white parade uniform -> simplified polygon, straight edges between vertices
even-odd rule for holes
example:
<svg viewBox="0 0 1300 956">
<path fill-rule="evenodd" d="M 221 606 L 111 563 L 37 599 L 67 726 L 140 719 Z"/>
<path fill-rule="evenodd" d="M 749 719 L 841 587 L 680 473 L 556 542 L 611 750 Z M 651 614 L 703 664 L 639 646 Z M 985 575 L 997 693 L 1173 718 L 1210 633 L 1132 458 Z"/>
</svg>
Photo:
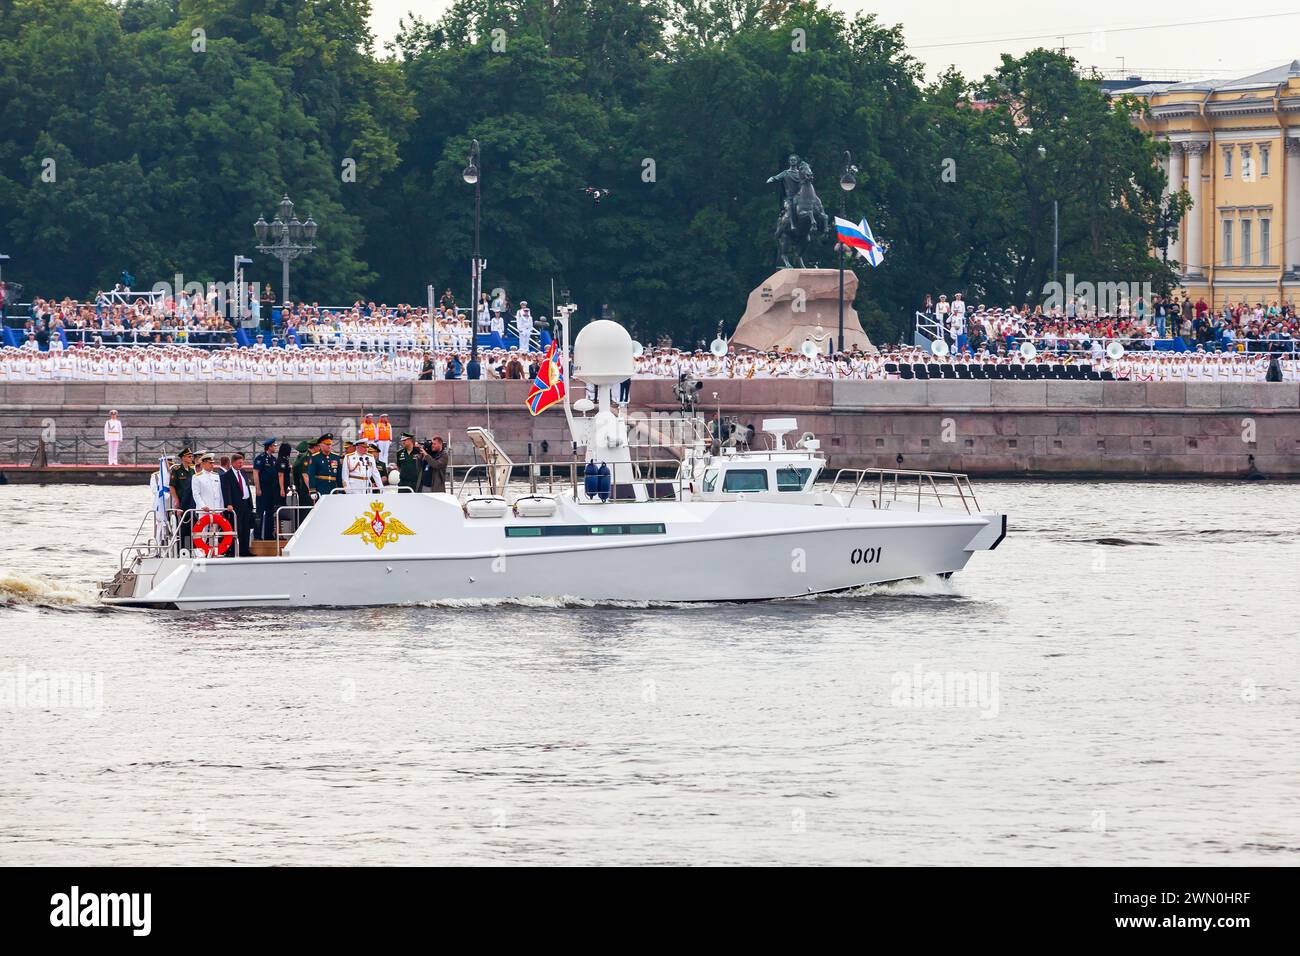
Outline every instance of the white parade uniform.
<svg viewBox="0 0 1300 956">
<path fill-rule="evenodd" d="M 345 490 L 347 494 L 366 493 L 373 488 L 383 490 L 383 481 L 373 459 L 368 455 L 353 452 L 344 457 L 344 480 Z"/>
<path fill-rule="evenodd" d="M 108 453 L 108 465 L 115 467 L 118 463 L 118 450 L 123 437 L 123 427 L 120 419 L 110 418 L 105 421 L 104 428 L 104 439 L 107 443 Z"/>
<path fill-rule="evenodd" d="M 516 315 L 517 326 L 519 335 L 519 350 L 523 353 L 530 352 L 533 332 L 533 320 L 531 314 L 531 310 L 525 307 L 520 309 Z"/>
<path fill-rule="evenodd" d="M 191 489 L 196 508 L 200 511 L 223 511 L 225 506 L 218 472 L 214 468 L 213 472 L 201 471 L 192 478 Z"/>
</svg>

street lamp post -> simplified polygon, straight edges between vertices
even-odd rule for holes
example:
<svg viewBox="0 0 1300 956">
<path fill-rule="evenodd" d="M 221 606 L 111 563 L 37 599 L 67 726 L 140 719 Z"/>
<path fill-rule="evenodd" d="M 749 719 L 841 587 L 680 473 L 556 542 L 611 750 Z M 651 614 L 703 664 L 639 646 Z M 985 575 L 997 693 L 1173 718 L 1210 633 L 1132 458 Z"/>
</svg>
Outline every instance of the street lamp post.
<svg viewBox="0 0 1300 956">
<path fill-rule="evenodd" d="M 286 193 L 279 204 L 277 217 L 269 224 L 262 216 L 253 224 L 258 241 L 257 250 L 281 260 L 282 266 L 282 295 L 284 306 L 290 305 L 289 284 L 289 262 L 299 257 L 308 255 L 315 251 L 314 241 L 319 225 L 310 217 L 301 222 L 293 213 L 294 205 Z"/>
<path fill-rule="evenodd" d="M 1163 298 L 1167 298 L 1169 293 L 1168 274 L 1167 270 L 1171 215 L 1168 200 L 1162 202 L 1158 215 L 1159 239 L 1163 269 L 1161 279 L 1161 294 Z"/>
<path fill-rule="evenodd" d="M 469 162 L 463 172 L 463 178 L 466 183 L 474 186 L 474 225 L 471 304 L 471 361 L 477 361 L 478 347 L 479 300 L 481 295 L 480 227 L 481 221 L 481 191 L 479 161 L 479 142 L 475 138 L 472 142 Z"/>
<path fill-rule="evenodd" d="M 839 302 L 837 352 L 843 353 L 845 348 L 844 335 L 844 264 L 846 249 L 842 243 L 837 243 L 836 248 L 839 271 Z M 847 193 L 855 189 L 858 167 L 852 163 L 851 153 L 845 149 L 843 166 L 839 184 L 842 190 L 840 207 L 842 219 L 847 216 L 846 203 Z"/>
<path fill-rule="evenodd" d="M 1053 243 L 1052 266 L 1052 282 L 1057 283 L 1058 273 L 1059 233 L 1059 198 L 1053 198 Z M 1041 145 L 1036 148 L 1041 161 L 1046 159 L 1047 151 L 1045 146 Z"/>
<path fill-rule="evenodd" d="M 234 293 L 236 301 L 233 317 L 236 323 L 242 326 L 247 316 L 247 300 L 245 288 L 244 266 L 252 264 L 252 260 L 241 255 L 235 255 L 233 260 L 234 280 Z"/>
</svg>

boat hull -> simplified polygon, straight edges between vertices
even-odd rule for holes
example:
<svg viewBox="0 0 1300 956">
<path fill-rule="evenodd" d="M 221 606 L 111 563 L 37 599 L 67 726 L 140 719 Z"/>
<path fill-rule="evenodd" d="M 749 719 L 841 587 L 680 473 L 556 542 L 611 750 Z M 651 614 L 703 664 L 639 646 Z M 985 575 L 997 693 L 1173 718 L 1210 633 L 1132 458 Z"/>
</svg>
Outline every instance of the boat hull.
<svg viewBox="0 0 1300 956">
<path fill-rule="evenodd" d="M 361 606 L 563 598 L 605 602 L 730 602 L 799 597 L 930 575 L 947 575 L 963 569 L 974 551 L 995 548 L 1006 530 L 1002 515 L 887 516 L 869 512 L 834 525 L 620 539 L 582 544 L 541 541 L 459 553 L 292 556 L 269 558 L 152 558 L 141 567 L 141 584 L 132 594 L 106 600 L 114 604 L 181 608 Z"/>
</svg>

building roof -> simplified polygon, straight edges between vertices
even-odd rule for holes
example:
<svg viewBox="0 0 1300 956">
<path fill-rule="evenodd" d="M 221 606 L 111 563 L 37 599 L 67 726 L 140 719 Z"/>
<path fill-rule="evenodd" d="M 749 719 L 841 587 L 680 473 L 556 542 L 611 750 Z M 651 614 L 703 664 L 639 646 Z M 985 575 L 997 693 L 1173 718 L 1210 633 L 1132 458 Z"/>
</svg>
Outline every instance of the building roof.
<svg viewBox="0 0 1300 956">
<path fill-rule="evenodd" d="M 1241 77 L 1213 78 L 1170 84 L 1159 84 L 1153 83 L 1127 89 L 1126 93 L 1145 95 L 1166 94 L 1184 92 L 1197 92 L 1204 93 L 1220 91 L 1260 89 L 1272 88 L 1292 78 L 1300 78 L 1300 58 L 1260 72 Z"/>
</svg>

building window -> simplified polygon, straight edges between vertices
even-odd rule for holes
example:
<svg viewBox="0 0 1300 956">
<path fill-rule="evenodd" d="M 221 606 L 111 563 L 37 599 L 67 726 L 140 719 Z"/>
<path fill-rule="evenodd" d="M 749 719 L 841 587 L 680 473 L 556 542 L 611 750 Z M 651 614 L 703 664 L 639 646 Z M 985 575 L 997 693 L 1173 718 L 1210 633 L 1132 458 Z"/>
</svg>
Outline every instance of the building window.
<svg viewBox="0 0 1300 956">
<path fill-rule="evenodd" d="M 1223 171 L 1224 178 L 1232 178 L 1232 170 L 1233 154 L 1232 147 L 1223 147 Z"/>
<path fill-rule="evenodd" d="M 1270 151 L 1269 146 L 1261 144 L 1260 146 L 1259 167 L 1260 177 L 1270 176 Z"/>
<path fill-rule="evenodd" d="M 1253 222 L 1249 219 L 1242 219 L 1241 226 L 1242 265 L 1247 266 L 1252 265 L 1253 251 L 1252 247 L 1253 229 Z"/>
<path fill-rule="evenodd" d="M 1231 219 L 1225 218 L 1223 222 L 1223 264 L 1230 267 L 1233 263 L 1233 223 Z"/>
<path fill-rule="evenodd" d="M 1262 217 L 1259 221 L 1259 239 L 1261 255 L 1261 265 L 1267 266 L 1271 264 L 1270 246 L 1271 240 L 1271 219 Z M 1264 154 L 1261 154 L 1262 161 Z"/>
<path fill-rule="evenodd" d="M 1243 182 L 1253 182 L 1255 177 L 1254 161 L 1251 147 L 1248 145 L 1241 146 L 1240 167 L 1240 177 Z"/>
</svg>

